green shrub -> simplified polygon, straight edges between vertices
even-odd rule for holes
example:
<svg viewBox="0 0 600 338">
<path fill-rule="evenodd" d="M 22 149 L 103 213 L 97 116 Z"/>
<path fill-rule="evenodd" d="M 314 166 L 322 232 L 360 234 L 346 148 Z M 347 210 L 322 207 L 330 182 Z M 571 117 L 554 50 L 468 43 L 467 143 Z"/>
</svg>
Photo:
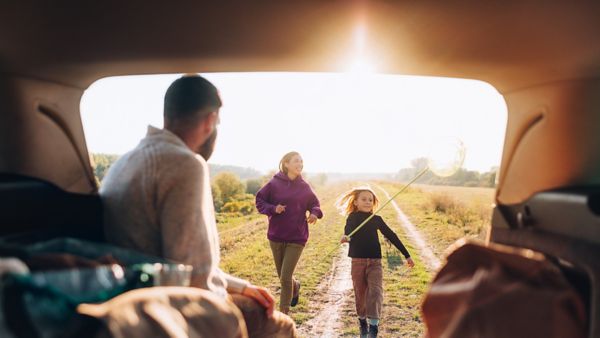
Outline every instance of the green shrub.
<svg viewBox="0 0 600 338">
<path fill-rule="evenodd" d="M 236 200 L 229 202 L 225 203 L 221 209 L 221 212 L 226 213 L 238 213 L 241 215 L 247 215 L 252 214 L 255 210 L 254 200 L 246 199 L 244 200 Z"/>
<path fill-rule="evenodd" d="M 239 208 L 239 203 L 236 201 L 231 201 L 233 202 L 229 202 L 225 203 L 221 209 L 221 212 L 230 213 L 238 212 L 240 207 Z"/>
</svg>

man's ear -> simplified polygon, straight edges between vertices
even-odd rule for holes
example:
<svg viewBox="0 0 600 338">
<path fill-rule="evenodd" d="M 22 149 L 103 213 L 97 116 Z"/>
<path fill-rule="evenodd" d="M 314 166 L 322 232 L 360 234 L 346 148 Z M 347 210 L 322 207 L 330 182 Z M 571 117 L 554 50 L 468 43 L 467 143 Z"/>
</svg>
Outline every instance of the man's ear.
<svg viewBox="0 0 600 338">
<path fill-rule="evenodd" d="M 212 112 L 203 120 L 202 124 L 203 128 L 206 132 L 210 134 L 215 129 L 218 122 L 219 117 L 217 112 Z"/>
</svg>

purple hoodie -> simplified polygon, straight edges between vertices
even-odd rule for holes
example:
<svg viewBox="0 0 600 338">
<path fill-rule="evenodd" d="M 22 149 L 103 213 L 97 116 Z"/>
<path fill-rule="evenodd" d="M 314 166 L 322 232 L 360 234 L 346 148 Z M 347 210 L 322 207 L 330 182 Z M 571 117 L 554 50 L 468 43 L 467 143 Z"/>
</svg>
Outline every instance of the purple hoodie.
<svg viewBox="0 0 600 338">
<path fill-rule="evenodd" d="M 259 212 L 268 216 L 269 218 L 268 239 L 273 241 L 282 242 L 290 242 L 304 245 L 307 242 L 309 233 L 306 215 L 306 210 L 318 217 L 319 219 L 323 217 L 319 201 L 310 186 L 300 176 L 292 181 L 285 173 L 279 172 L 264 186 L 260 190 L 256 196 L 256 206 Z M 280 214 L 275 214 L 275 209 L 278 204 L 286 205 L 285 211 Z"/>
</svg>

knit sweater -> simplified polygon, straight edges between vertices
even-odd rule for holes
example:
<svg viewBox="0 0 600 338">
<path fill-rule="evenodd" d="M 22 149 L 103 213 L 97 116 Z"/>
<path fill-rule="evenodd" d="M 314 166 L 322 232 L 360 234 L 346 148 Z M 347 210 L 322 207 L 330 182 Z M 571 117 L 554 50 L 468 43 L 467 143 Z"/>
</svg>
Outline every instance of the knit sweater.
<svg viewBox="0 0 600 338">
<path fill-rule="evenodd" d="M 388 226 L 379 215 L 375 215 L 359 230 L 352 236 L 350 243 L 348 256 L 354 258 L 382 258 L 381 249 L 378 234 L 379 230 L 407 259 L 411 256 L 397 235 Z M 371 213 L 356 211 L 348 215 L 344 232 L 347 235 L 353 231 L 366 219 L 371 215 Z"/>
<path fill-rule="evenodd" d="M 192 285 L 213 291 L 223 297 L 229 292 L 241 293 L 248 282 L 227 274 L 219 269 L 220 249 L 207 163 L 203 158 L 192 151 L 179 137 L 167 130 L 159 129 L 149 126 L 147 134 L 136 148 L 122 156 L 112 165 L 103 181 L 100 191 L 105 211 L 105 235 L 108 241 L 117 245 L 175 261 L 193 265 Z"/>
</svg>

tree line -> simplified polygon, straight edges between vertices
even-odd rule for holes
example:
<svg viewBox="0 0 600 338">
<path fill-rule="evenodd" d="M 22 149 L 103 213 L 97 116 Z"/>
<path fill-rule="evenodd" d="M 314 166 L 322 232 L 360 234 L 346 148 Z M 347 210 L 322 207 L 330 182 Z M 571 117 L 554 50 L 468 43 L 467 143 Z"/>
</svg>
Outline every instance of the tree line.
<svg viewBox="0 0 600 338">
<path fill-rule="evenodd" d="M 495 187 L 496 176 L 498 168 L 494 167 L 489 171 L 483 173 L 476 171 L 467 170 L 463 168 L 459 168 L 456 173 L 448 177 L 438 177 L 430 171 L 428 171 L 415 182 L 417 183 L 435 185 L 448 185 L 455 186 L 478 187 Z M 411 162 L 411 167 L 400 169 L 394 179 L 404 182 L 410 181 L 412 179 L 428 165 L 428 161 L 425 157 L 413 159 Z"/>
<path fill-rule="evenodd" d="M 255 195 L 271 178 L 276 172 L 272 171 L 264 175 L 254 169 L 231 166 L 208 164 L 211 175 L 211 188 L 216 212 L 238 215 L 248 215 L 256 212 L 255 205 Z M 460 168 L 453 176 L 443 178 L 436 176 L 429 171 L 416 181 L 423 184 L 446 185 L 477 187 L 495 187 L 496 169 L 481 173 Z M 100 185 L 107 171 L 119 156 L 111 154 L 92 154 L 93 168 L 98 184 Z M 400 169 L 394 178 L 402 182 L 406 182 L 412 179 L 418 173 L 427 166 L 427 158 L 417 158 L 410 162 L 412 167 Z M 322 173 L 307 175 L 306 179 L 313 187 L 325 185 L 329 175 Z"/>
</svg>

